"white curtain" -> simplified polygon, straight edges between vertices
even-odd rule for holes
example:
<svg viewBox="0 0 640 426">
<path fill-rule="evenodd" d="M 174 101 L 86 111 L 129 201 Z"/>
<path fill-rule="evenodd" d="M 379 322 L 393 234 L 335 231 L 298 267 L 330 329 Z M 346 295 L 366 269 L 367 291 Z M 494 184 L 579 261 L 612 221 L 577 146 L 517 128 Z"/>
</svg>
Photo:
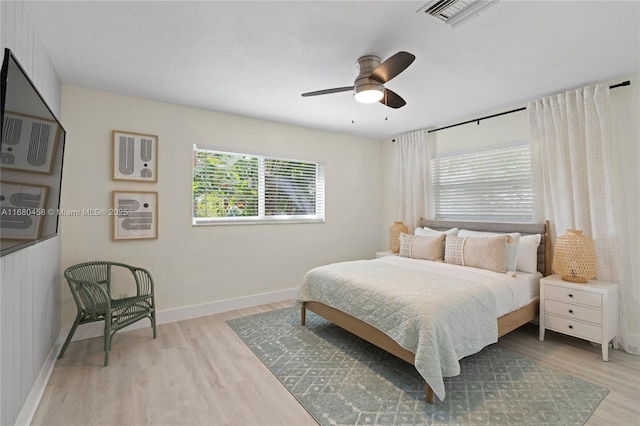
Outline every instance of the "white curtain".
<svg viewBox="0 0 640 426">
<path fill-rule="evenodd" d="M 429 144 L 427 130 L 419 130 L 398 136 L 396 144 L 396 170 L 397 174 L 396 185 L 396 220 L 401 220 L 408 228 L 409 232 L 413 233 L 421 218 L 430 218 L 432 209 L 431 205 L 432 193 L 431 186 Z"/>
<path fill-rule="evenodd" d="M 529 102 L 527 106 L 528 113 L 534 184 L 535 201 L 534 214 L 536 221 L 550 220 L 551 242 L 571 228 L 580 229 L 594 240 L 597 260 L 596 271 L 598 280 L 619 283 L 619 312 L 618 343 L 621 348 L 628 351 L 627 324 L 624 295 L 627 288 L 620 265 L 617 233 L 615 228 L 614 193 L 612 182 L 612 148 L 609 87 L 598 84 Z"/>
</svg>

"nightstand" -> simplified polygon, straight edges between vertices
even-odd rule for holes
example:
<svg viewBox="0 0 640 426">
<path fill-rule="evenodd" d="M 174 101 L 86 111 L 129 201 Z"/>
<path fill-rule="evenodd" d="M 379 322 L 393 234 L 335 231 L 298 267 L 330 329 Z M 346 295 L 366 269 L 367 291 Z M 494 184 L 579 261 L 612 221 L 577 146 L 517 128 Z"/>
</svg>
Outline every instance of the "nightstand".
<svg viewBox="0 0 640 426">
<path fill-rule="evenodd" d="M 558 275 L 552 275 L 540 279 L 539 341 L 544 341 L 545 329 L 551 330 L 601 344 L 603 361 L 608 361 L 608 350 L 609 342 L 613 340 L 613 348 L 617 350 L 618 305 L 617 284 L 593 280 L 583 284 L 565 281 Z"/>
<path fill-rule="evenodd" d="M 390 250 L 386 251 L 380 251 L 376 253 L 376 258 L 381 258 L 387 256 L 395 256 L 395 254 Z"/>
</svg>

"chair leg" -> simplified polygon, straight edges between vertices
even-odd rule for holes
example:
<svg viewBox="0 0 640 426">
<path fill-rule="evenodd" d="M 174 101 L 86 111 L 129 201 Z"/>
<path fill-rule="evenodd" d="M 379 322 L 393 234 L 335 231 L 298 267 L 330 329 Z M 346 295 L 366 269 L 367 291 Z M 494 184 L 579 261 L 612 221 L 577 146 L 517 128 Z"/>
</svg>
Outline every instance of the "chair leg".
<svg viewBox="0 0 640 426">
<path fill-rule="evenodd" d="M 81 315 L 79 314 L 78 314 L 75 319 L 71 329 L 59 354 L 58 359 L 62 358 L 68 346 L 71 341 L 74 334 L 79 324 L 81 319 Z"/>
<path fill-rule="evenodd" d="M 157 336 L 156 323 L 156 318 L 155 307 L 151 314 L 151 320 L 153 332 L 153 336 L 154 340 Z"/>
<path fill-rule="evenodd" d="M 104 366 L 108 366 L 109 358 L 109 352 L 111 348 L 111 336 L 112 338 L 111 331 L 110 322 L 107 318 L 105 321 L 104 338 L 104 351 L 105 355 L 104 360 Z"/>
</svg>

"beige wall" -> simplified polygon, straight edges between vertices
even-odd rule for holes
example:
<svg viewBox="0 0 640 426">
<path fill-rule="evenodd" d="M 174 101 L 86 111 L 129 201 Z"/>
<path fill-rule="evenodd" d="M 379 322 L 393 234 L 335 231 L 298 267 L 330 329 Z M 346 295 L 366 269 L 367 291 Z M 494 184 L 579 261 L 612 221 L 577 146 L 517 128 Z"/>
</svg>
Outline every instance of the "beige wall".
<svg viewBox="0 0 640 426">
<path fill-rule="evenodd" d="M 111 259 L 149 268 L 156 283 L 157 303 L 160 311 L 294 288 L 299 286 L 305 272 L 312 267 L 336 261 L 373 257 L 387 242 L 381 235 L 381 142 L 323 132 L 259 120 L 71 87 L 63 86 L 62 106 L 68 135 L 65 156 L 62 207 L 66 209 L 111 208 L 111 190 L 157 191 L 159 195 L 159 236 L 157 240 L 111 241 L 112 217 L 63 217 L 62 267 L 93 259 Z M 325 163 L 326 189 L 326 222 L 318 224 L 231 225 L 193 227 L 191 223 L 192 147 L 194 143 L 319 161 Z M 159 136 L 159 179 L 157 184 L 116 181 L 111 179 L 113 129 L 154 134 Z M 63 307 L 63 326 L 71 325 L 75 308 L 65 288 Z"/>
<path fill-rule="evenodd" d="M 626 284 L 625 289 L 626 311 L 629 330 L 629 343 L 634 352 L 640 352 L 640 264 L 637 259 L 640 252 L 640 152 L 640 73 L 629 76 L 623 76 L 602 83 L 611 85 L 627 80 L 631 80 L 631 86 L 611 89 L 612 127 L 612 135 L 614 143 L 614 176 L 617 228 L 621 230 L 620 241 L 621 261 Z M 468 148 L 474 146 L 528 139 L 528 123 L 526 111 L 523 111 L 482 121 L 480 125 L 473 123 L 437 132 L 431 134 L 430 139 L 434 145 L 436 154 Z M 394 143 L 390 140 L 385 140 L 382 145 L 383 195 L 383 223 L 390 224 L 395 218 L 395 166 L 395 156 Z M 486 111 L 455 121 L 460 122 L 524 106 L 515 105 L 499 111 Z M 441 123 L 438 127 L 443 127 L 452 123 Z"/>
</svg>

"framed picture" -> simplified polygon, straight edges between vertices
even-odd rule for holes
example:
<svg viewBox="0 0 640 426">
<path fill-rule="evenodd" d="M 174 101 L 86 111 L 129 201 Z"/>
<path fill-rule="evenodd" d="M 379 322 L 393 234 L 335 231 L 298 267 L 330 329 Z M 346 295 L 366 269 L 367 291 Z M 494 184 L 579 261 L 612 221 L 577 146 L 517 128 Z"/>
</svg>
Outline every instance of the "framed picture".
<svg viewBox="0 0 640 426">
<path fill-rule="evenodd" d="M 113 240 L 150 239 L 158 239 L 158 192 L 113 191 Z"/>
<path fill-rule="evenodd" d="M 113 180 L 120 180 L 137 181 L 148 182 L 157 182 L 157 177 L 158 137 L 154 135 L 126 132 L 113 130 Z"/>
<path fill-rule="evenodd" d="M 0 239 L 27 240 L 35 240 L 39 238 L 40 234 L 41 224 L 45 216 L 48 212 L 45 210 L 48 187 L 16 182 L 9 182 L 3 181 L 1 185 L 2 191 L 0 195 Z"/>
<path fill-rule="evenodd" d="M 59 126 L 55 121 L 6 111 L 3 121 L 2 148 L 0 155 L 2 168 L 29 172 L 51 174 L 53 165 L 52 160 L 58 138 Z"/>
</svg>

